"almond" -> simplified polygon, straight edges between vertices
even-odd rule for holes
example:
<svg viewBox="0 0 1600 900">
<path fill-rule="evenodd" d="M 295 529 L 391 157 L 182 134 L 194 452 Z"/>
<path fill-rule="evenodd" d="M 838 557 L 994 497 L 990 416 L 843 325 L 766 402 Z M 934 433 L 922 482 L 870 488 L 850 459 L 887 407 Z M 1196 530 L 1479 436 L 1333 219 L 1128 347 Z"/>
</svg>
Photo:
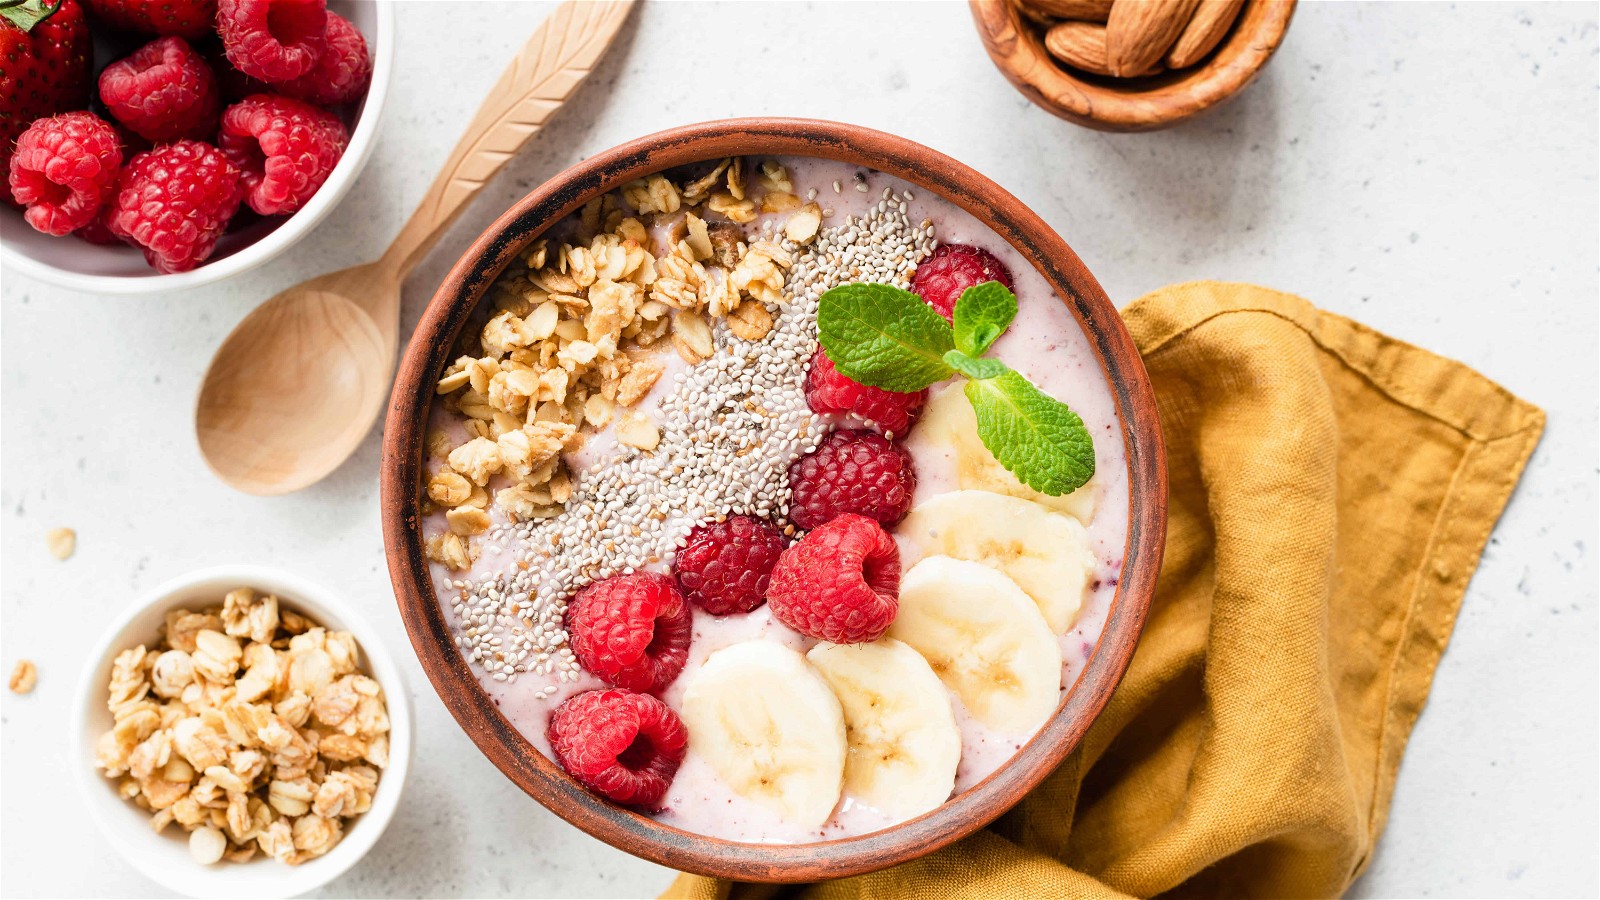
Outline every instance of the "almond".
<svg viewBox="0 0 1600 900">
<path fill-rule="evenodd" d="M 1031 3 L 1026 0 L 1007 0 L 1011 7 L 1017 10 L 1022 17 L 1029 22 L 1047 28 L 1053 23 L 1053 19 L 1040 11 Z"/>
<path fill-rule="evenodd" d="M 1069 21 L 1057 23 L 1047 31 L 1044 42 L 1046 48 L 1051 55 L 1062 62 L 1075 68 L 1096 74 L 1111 75 L 1106 56 L 1106 27 L 1088 22 Z"/>
<path fill-rule="evenodd" d="M 1115 0 L 1108 18 L 1106 40 L 1108 66 L 1114 76 L 1127 77 L 1143 74 L 1162 59 L 1183 31 L 1200 0 Z"/>
<path fill-rule="evenodd" d="M 1091 22 L 1069 21 L 1056 23 L 1047 31 L 1044 42 L 1046 49 L 1058 60 L 1077 69 L 1099 75 L 1111 75 L 1106 53 L 1106 27 Z M 1148 70 L 1137 74 L 1141 76 L 1153 74 L 1163 69 L 1159 62 Z"/>
<path fill-rule="evenodd" d="M 1104 23 L 1108 19 L 1112 6 L 1112 0 L 1020 0 L 1023 6 L 1046 16 L 1058 19 Z"/>
<path fill-rule="evenodd" d="M 1185 68 L 1201 60 L 1218 45 L 1231 27 L 1243 5 L 1244 0 L 1200 0 L 1189 22 L 1165 58 L 1169 68 Z"/>
</svg>

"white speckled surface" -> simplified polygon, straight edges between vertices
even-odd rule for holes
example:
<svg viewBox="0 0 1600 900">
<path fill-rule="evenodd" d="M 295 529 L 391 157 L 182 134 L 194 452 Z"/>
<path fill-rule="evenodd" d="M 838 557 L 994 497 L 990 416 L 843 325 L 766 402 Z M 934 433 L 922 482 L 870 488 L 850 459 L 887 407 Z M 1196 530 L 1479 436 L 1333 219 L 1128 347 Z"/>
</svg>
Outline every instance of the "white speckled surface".
<svg viewBox="0 0 1600 900">
<path fill-rule="evenodd" d="M 763 4 L 742 9 L 652 2 L 571 108 L 490 188 L 409 282 L 404 315 L 409 325 L 458 250 L 513 198 L 587 153 L 666 126 L 727 115 L 778 113 L 843 119 L 902 133 L 974 165 L 1023 198 L 1064 234 L 1119 304 L 1171 281 L 1214 276 L 1275 286 L 1471 365 L 1549 411 L 1549 428 L 1471 586 L 1427 709 L 1412 738 L 1387 831 L 1355 896 L 1594 896 L 1597 892 L 1596 513 L 1597 162 L 1596 13 L 1593 4 L 1303 4 L 1280 55 L 1246 96 L 1204 120 L 1159 134 L 1112 136 L 1086 131 L 1033 109 L 991 69 L 961 3 L 910 5 Z M 39 688 L 29 697 L 4 696 L 0 858 L 5 896 L 146 896 L 160 891 L 125 867 L 85 824 L 64 765 L 68 704 L 89 632 L 137 591 L 202 564 L 244 560 L 284 566 L 351 593 L 402 651 L 405 637 L 392 608 L 378 525 L 376 433 L 333 478 L 288 499 L 237 496 L 206 473 L 191 438 L 195 383 L 220 339 L 259 299 L 308 276 L 377 255 L 425 187 L 480 95 L 549 4 L 399 5 L 399 66 L 376 156 L 343 205 L 308 239 L 266 268 L 223 285 L 169 297 L 126 300 L 72 294 L 3 272 L 3 432 L 0 436 L 0 652 L 6 672 L 22 656 L 39 663 Z M 513 789 L 470 745 L 412 664 L 419 728 L 414 773 L 399 817 L 369 858 L 327 889 L 327 895 L 650 895 L 671 876 L 582 836 Z M 703 44 L 728 48 L 737 69 L 687 68 L 663 48 Z M 59 524 L 79 530 L 78 555 L 61 564 L 44 552 L 42 532 Z"/>
</svg>

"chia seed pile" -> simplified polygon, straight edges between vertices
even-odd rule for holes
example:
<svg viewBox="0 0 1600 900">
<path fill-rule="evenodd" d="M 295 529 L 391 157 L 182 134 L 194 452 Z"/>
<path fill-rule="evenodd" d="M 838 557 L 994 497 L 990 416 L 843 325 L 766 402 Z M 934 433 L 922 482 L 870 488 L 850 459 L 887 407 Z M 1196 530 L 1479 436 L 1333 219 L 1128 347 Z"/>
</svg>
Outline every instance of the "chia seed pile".
<svg viewBox="0 0 1600 900">
<path fill-rule="evenodd" d="M 815 316 L 820 295 L 840 283 L 877 282 L 907 287 L 915 268 L 936 246 L 934 226 L 927 220 L 913 226 L 905 210 L 913 195 L 884 189 L 883 198 L 863 214 L 822 230 L 808 247 L 787 240 L 769 219 L 754 238 L 778 242 L 793 260 L 773 330 L 757 342 L 734 337 L 720 319 L 714 329 L 717 352 L 708 360 L 676 375 L 660 407 L 661 442 L 651 453 L 625 448 L 581 473 L 568 509 L 555 518 L 494 526 L 484 537 L 485 560 L 513 554 L 514 564 L 481 578 L 446 581 L 457 593 L 452 607 L 461 627 L 457 646 L 497 682 L 513 682 L 523 674 L 547 679 L 533 697 L 543 700 L 555 695 L 558 685 L 582 677 L 563 623 L 568 597 L 591 582 L 640 569 L 665 567 L 697 523 L 742 513 L 770 519 L 792 537 L 797 533 L 787 517 L 790 494 L 786 476 L 792 460 L 813 450 L 827 433 L 827 421 L 810 410 L 803 391 L 808 365 L 817 348 Z"/>
</svg>

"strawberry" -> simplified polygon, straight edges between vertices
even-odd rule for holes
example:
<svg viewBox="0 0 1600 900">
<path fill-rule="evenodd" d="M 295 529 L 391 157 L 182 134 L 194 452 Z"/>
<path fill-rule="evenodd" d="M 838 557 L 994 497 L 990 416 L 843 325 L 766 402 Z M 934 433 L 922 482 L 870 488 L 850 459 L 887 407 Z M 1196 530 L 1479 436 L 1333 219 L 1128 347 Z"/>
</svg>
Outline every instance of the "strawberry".
<svg viewBox="0 0 1600 900">
<path fill-rule="evenodd" d="M 80 0 L 56 0 L 52 6 L 43 0 L 23 0 L 13 3 L 0 3 L 0 171 L 8 171 L 16 140 L 34 120 L 67 111 L 87 109 L 92 81 L 91 39 Z M 8 186 L 0 186 L 0 200 L 15 205 Z"/>
<path fill-rule="evenodd" d="M 96 18 L 112 28 L 166 36 L 180 36 L 191 40 L 206 36 L 214 30 L 218 0 L 87 0 Z"/>
</svg>

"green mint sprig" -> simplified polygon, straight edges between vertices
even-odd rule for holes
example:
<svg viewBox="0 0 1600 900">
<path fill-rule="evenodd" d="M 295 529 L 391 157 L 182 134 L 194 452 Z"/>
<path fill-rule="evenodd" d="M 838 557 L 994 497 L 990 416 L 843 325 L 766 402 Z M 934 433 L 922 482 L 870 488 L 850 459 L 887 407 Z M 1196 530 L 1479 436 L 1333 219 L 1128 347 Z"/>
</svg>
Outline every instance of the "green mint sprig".
<svg viewBox="0 0 1600 900">
<path fill-rule="evenodd" d="M 1018 309 L 1015 295 L 999 282 L 990 281 L 966 289 L 958 299 L 950 322 L 916 295 L 894 286 L 870 283 L 842 285 L 822 294 L 817 315 L 820 342 L 838 370 L 858 382 L 897 392 L 914 392 L 959 374 L 967 380 L 963 390 L 975 413 L 979 438 L 996 459 L 1023 483 L 1044 494 L 1058 496 L 1072 492 L 1092 478 L 1095 466 L 1092 438 L 1080 417 L 1063 403 L 1045 394 L 999 360 L 982 356 L 1014 320 Z"/>
</svg>

